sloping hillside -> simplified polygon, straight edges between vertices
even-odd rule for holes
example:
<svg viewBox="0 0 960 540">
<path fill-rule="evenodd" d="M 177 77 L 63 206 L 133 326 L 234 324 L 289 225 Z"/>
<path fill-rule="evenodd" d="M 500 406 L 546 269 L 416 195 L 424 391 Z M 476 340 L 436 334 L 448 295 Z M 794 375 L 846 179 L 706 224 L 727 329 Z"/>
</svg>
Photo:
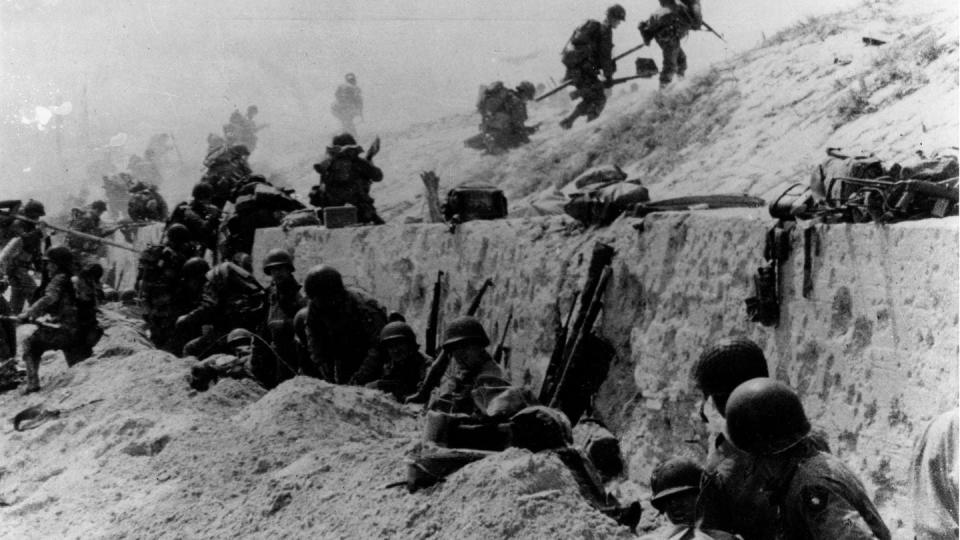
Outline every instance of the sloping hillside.
<svg viewBox="0 0 960 540">
<path fill-rule="evenodd" d="M 568 132 L 557 125 L 570 106 L 531 106 L 532 123 L 543 122 L 530 144 L 503 156 L 486 156 L 462 146 L 462 140 L 476 132 L 477 116 L 465 115 L 414 126 L 402 133 L 387 134 L 379 161 L 388 178 L 373 191 L 386 216 L 421 214 L 419 171 L 434 169 L 441 178 L 441 190 L 467 180 L 484 180 L 503 186 L 515 210 L 540 193 L 562 185 L 590 166 L 615 162 L 648 185 L 653 198 L 692 194 L 743 192 L 770 198 L 794 181 L 805 181 L 811 165 L 821 160 L 827 146 L 874 152 L 885 158 L 902 158 L 914 152 L 958 144 L 958 57 L 957 6 L 944 4 L 907 7 L 895 2 L 872 2 L 847 13 L 806 20 L 768 39 L 757 48 L 658 93 L 655 80 L 640 81 L 640 92 L 630 93 L 620 86 L 599 120 L 586 125 L 582 119 Z M 888 41 L 884 46 L 865 46 L 864 35 Z M 640 51 L 660 62 L 658 48 Z M 689 59 L 696 70 L 697 58 Z"/>
</svg>

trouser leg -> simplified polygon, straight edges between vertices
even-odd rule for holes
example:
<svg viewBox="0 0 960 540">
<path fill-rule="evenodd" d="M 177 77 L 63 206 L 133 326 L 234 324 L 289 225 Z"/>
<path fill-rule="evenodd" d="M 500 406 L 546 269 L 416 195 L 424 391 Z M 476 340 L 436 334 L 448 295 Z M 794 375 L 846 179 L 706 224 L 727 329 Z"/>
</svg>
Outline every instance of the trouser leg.
<svg viewBox="0 0 960 540">
<path fill-rule="evenodd" d="M 36 283 L 30 274 L 27 268 L 21 267 L 15 267 L 10 270 L 7 275 L 11 290 L 10 301 L 11 314 L 17 315 L 21 313 L 25 304 L 30 301 L 37 287 Z"/>
</svg>

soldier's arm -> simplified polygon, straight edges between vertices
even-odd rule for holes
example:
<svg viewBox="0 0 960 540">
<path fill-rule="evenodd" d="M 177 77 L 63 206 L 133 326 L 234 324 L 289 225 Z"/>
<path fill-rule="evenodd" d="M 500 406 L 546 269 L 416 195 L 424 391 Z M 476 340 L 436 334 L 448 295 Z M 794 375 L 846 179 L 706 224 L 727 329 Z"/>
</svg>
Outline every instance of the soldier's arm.
<svg viewBox="0 0 960 540">
<path fill-rule="evenodd" d="M 9 241 L 0 252 L 0 274 L 6 274 L 15 258 L 21 254 L 23 250 L 23 239 L 18 236 Z"/>
<path fill-rule="evenodd" d="M 890 538 L 889 533 L 877 536 L 857 509 L 839 490 L 828 484 L 812 484 L 801 489 L 800 500 L 802 516 L 811 538 L 817 540 L 866 540 L 873 539 L 886 540 Z"/>
<path fill-rule="evenodd" d="M 181 318 L 181 324 L 192 327 L 204 324 L 214 316 L 216 307 L 218 303 L 218 296 L 216 287 L 214 283 L 208 282 L 204 287 L 200 303 L 197 307 L 182 317 Z"/>
<path fill-rule="evenodd" d="M 69 278 L 64 274 L 59 274 L 50 281 L 44 290 L 43 296 L 30 306 L 24 318 L 34 319 L 44 314 L 48 308 L 58 302 L 63 294 L 65 288 L 69 282 Z"/>
<path fill-rule="evenodd" d="M 363 177 L 373 182 L 380 182 L 383 178 L 383 173 L 381 169 L 368 161 L 360 159 L 358 163 L 361 163 L 361 172 Z"/>
</svg>

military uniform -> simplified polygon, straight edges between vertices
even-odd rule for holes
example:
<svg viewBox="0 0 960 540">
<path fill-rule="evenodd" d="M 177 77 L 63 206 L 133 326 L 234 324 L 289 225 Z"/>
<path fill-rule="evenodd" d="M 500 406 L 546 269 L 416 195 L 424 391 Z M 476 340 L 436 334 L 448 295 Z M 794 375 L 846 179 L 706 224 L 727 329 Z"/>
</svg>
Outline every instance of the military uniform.
<svg viewBox="0 0 960 540">
<path fill-rule="evenodd" d="M 415 349 L 408 356 L 397 363 L 390 362 L 388 355 L 383 350 L 376 356 L 368 357 L 360 368 L 351 379 L 350 384 L 363 385 L 392 394 L 398 401 L 414 393 L 425 374 L 425 369 L 430 360 L 424 355 Z"/>
<path fill-rule="evenodd" d="M 168 224 L 178 223 L 186 226 L 197 243 L 201 247 L 198 251 L 201 255 L 204 248 L 216 254 L 219 227 L 220 229 L 221 212 L 215 205 L 201 201 L 195 200 L 181 203 L 175 207 L 169 219 Z"/>
<path fill-rule="evenodd" d="M 663 59 L 660 74 L 660 84 L 662 88 L 670 83 L 675 74 L 683 78 L 687 68 L 687 58 L 681 46 L 681 40 L 686 37 L 692 25 L 691 16 L 685 8 L 672 2 L 661 2 L 661 7 L 653 13 L 648 20 L 640 23 L 639 28 L 645 44 L 649 45 L 650 41 L 655 39 L 662 51 Z"/>
<path fill-rule="evenodd" d="M 183 313 L 178 306 L 177 298 L 180 284 L 180 269 L 187 260 L 196 253 L 187 244 L 178 250 L 173 245 L 150 246 L 141 254 L 138 264 L 138 273 L 136 281 L 136 289 L 144 312 L 143 317 L 149 331 L 151 341 L 159 348 L 170 350 L 167 346 L 174 329 L 177 317 Z"/>
<path fill-rule="evenodd" d="M 230 262 L 224 262 L 214 267 L 207 275 L 207 281 L 204 286 L 199 305 L 178 319 L 176 331 L 195 335 L 204 326 L 211 326 L 212 330 L 208 333 L 200 335 L 185 345 L 183 354 L 201 356 L 220 338 L 235 328 L 243 328 L 253 332 L 259 331 L 266 315 L 266 292 L 249 272 Z"/>
<path fill-rule="evenodd" d="M 361 89 L 355 84 L 347 82 L 337 88 L 335 94 L 335 101 L 331 109 L 333 113 L 341 122 L 343 131 L 356 136 L 356 128 L 354 124 L 354 117 L 363 115 L 363 101 Z"/>
<path fill-rule="evenodd" d="M 208 168 L 200 181 L 210 185 L 213 189 L 212 204 L 216 206 L 218 210 L 222 210 L 226 203 L 233 201 L 233 193 L 237 186 L 253 173 L 247 161 L 247 157 L 250 153 L 248 148 L 242 145 L 228 147 L 224 147 L 204 161 Z"/>
<path fill-rule="evenodd" d="M 92 355 L 93 347 L 104 333 L 98 322 L 98 309 L 104 298 L 104 292 L 98 278 L 81 275 L 71 278 L 77 301 L 77 326 L 78 348 L 81 356 L 86 357 Z"/>
<path fill-rule="evenodd" d="M 526 102 L 517 90 L 508 89 L 499 80 L 485 91 L 478 105 L 478 110 L 481 115 L 481 121 L 480 128 L 486 142 L 487 150 L 493 153 L 529 142 L 529 134 L 534 130 L 525 125 L 528 118 Z"/>
<path fill-rule="evenodd" d="M 60 325 L 56 327 L 39 325 L 34 333 L 25 339 L 23 345 L 24 350 L 23 357 L 27 372 L 27 390 L 35 390 L 39 388 L 39 366 L 42 353 L 48 350 L 63 350 L 67 363 L 72 366 L 87 356 L 83 354 L 85 347 L 80 338 L 78 327 L 77 299 L 70 273 L 60 272 L 53 276 L 43 289 L 43 296 L 30 306 L 26 314 L 26 318 L 35 319 L 49 314 L 48 322 Z"/>
<path fill-rule="evenodd" d="M 703 481 L 697 504 L 697 521 L 704 529 L 721 530 L 741 535 L 746 540 L 769 540 L 775 536 L 775 510 L 763 489 L 764 480 L 755 474 L 755 460 L 751 455 L 736 448 L 721 434 L 716 437 L 704 469 Z"/>
<path fill-rule="evenodd" d="M 69 228 L 75 231 L 95 236 L 102 236 L 104 232 L 101 226 L 100 214 L 94 209 L 88 207 L 83 209 L 73 209 L 71 219 L 69 223 Z M 98 259 L 105 254 L 104 244 L 95 240 L 67 234 L 65 242 L 66 246 L 73 252 L 77 261 L 94 260 Z"/>
<path fill-rule="evenodd" d="M 485 361 L 474 369 L 469 369 L 453 361 L 448 367 L 438 387 L 435 389 L 428 405 L 428 409 L 449 413 L 471 414 L 483 411 L 478 411 L 472 395 L 473 390 L 482 388 L 499 389 L 509 386 L 503 369 L 484 351 Z"/>
<path fill-rule="evenodd" d="M 378 354 L 379 333 L 387 321 L 385 309 L 374 299 L 359 291 L 346 289 L 342 304 L 337 306 L 322 306 L 312 299 L 307 308 L 305 334 L 310 361 L 323 379 L 335 384 L 347 384 L 359 368 Z"/>
<path fill-rule="evenodd" d="M 258 139 L 257 134 L 257 127 L 253 119 L 243 115 L 238 111 L 235 110 L 231 115 L 228 124 L 224 125 L 223 129 L 227 145 L 231 146 L 240 145 L 244 145 L 252 152 L 255 150 Z"/>
<path fill-rule="evenodd" d="M 358 222 L 382 224 L 383 220 L 378 216 L 369 192 L 371 183 L 383 180 L 382 170 L 360 156 L 363 150 L 359 145 L 335 145 L 327 148 L 327 158 L 313 167 L 320 175 L 320 185 L 311 190 L 310 203 L 320 208 L 350 204 L 357 207 Z"/>
<path fill-rule="evenodd" d="M 0 363 L 9 359 L 15 358 L 17 353 L 16 324 L 11 320 L 3 318 L 0 321 Z M 5 317 L 11 316 L 12 314 L 9 304 L 3 294 L 5 291 L 5 284 L 0 278 L 0 316 Z"/>
<path fill-rule="evenodd" d="M 562 127 L 569 128 L 575 119 L 584 114 L 590 122 L 599 116 L 606 104 L 605 85 L 598 77 L 601 72 L 606 79 L 611 79 L 617 68 L 612 58 L 613 42 L 613 29 L 609 24 L 590 19 L 575 31 L 564 51 L 563 57 L 566 68 L 565 80 L 570 82 L 576 89 L 576 95 L 581 99 L 572 114 L 561 123 Z"/>
<path fill-rule="evenodd" d="M 38 261 L 41 259 L 44 239 L 42 231 L 32 225 L 21 222 L 13 227 L 18 234 L 6 244 L 0 252 L 0 271 L 6 278 L 11 288 L 10 299 L 10 309 L 13 314 L 19 314 L 26 302 L 32 299 L 37 287 L 36 282 L 29 272 L 39 268 Z"/>
<path fill-rule="evenodd" d="M 292 276 L 279 282 L 274 278 L 267 288 L 268 307 L 267 314 L 267 334 L 268 340 L 277 353 L 288 366 L 280 365 L 276 377 L 278 381 L 289 379 L 297 374 L 291 368 L 300 370 L 298 353 L 295 342 L 294 319 L 297 313 L 306 303 L 299 284 Z"/>
<path fill-rule="evenodd" d="M 827 454 L 812 449 L 796 463 L 779 510 L 780 520 L 776 538 L 784 540 L 843 539 L 870 539 L 889 540 L 891 536 L 858 478 L 838 459 Z"/>
<path fill-rule="evenodd" d="M 168 207 L 162 196 L 158 192 L 156 186 L 139 182 L 130 189 L 130 195 L 127 207 L 127 213 L 130 219 L 136 221 L 165 221 L 168 217 Z"/>
</svg>

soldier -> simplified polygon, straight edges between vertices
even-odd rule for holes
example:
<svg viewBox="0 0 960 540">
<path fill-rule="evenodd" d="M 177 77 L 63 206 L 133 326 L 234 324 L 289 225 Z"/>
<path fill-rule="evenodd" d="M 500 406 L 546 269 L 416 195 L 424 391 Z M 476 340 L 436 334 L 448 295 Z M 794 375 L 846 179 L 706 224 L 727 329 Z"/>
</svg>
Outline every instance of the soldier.
<svg viewBox="0 0 960 540">
<path fill-rule="evenodd" d="M 700 17 L 699 0 L 693 0 L 691 8 L 674 0 L 658 0 L 661 7 L 652 14 L 649 19 L 640 23 L 638 27 L 645 45 L 649 45 L 651 41 L 655 39 L 660 47 L 663 55 L 662 68 L 660 72 L 660 89 L 666 87 L 671 81 L 674 74 L 683 79 L 687 66 L 687 58 L 681 47 L 681 40 L 686 37 L 690 30 L 699 28 L 702 21 Z"/>
<path fill-rule="evenodd" d="M 93 352 L 93 347 L 103 335 L 103 331 L 98 322 L 98 310 L 104 299 L 104 292 L 101 282 L 104 271 L 100 263 L 87 263 L 77 275 L 71 279 L 77 299 L 77 328 L 79 344 L 79 352 L 82 357 L 89 357 Z"/>
<path fill-rule="evenodd" d="M 310 204 L 320 208 L 350 204 L 357 207 L 358 222 L 372 224 L 384 224 L 383 220 L 377 215 L 373 199 L 369 196 L 370 185 L 383 179 L 383 171 L 361 155 L 364 150 L 348 132 L 333 137 L 332 145 L 326 148 L 327 157 L 321 162 L 314 165 L 314 169 L 320 176 L 320 183 L 312 188 L 310 194 Z"/>
<path fill-rule="evenodd" d="M 211 269 L 203 278 L 203 290 L 199 304 L 189 312 L 177 318 L 175 325 L 175 332 L 187 338 L 195 337 L 184 346 L 183 354 L 201 358 L 216 341 L 235 328 L 244 328 L 253 332 L 261 330 L 266 314 L 266 294 L 264 289 L 249 272 L 231 262 L 223 262 Z"/>
<path fill-rule="evenodd" d="M 858 478 L 839 459 L 820 451 L 808 437 L 811 427 L 799 398 L 789 386 L 769 378 L 755 378 L 739 385 L 730 396 L 726 406 L 727 432 L 732 443 L 739 449 L 750 454 L 757 461 L 751 475 L 763 478 L 764 493 L 774 510 L 775 537 L 785 539 L 890 539 L 890 534 Z"/>
<path fill-rule="evenodd" d="M 529 135 L 535 132 L 537 128 L 524 125 L 528 117 L 526 102 L 534 98 L 535 92 L 533 84 L 524 80 L 513 90 L 506 88 L 501 81 L 497 81 L 484 90 L 476 107 L 481 116 L 480 128 L 487 152 L 494 154 L 529 142 Z"/>
<path fill-rule="evenodd" d="M 358 116 L 363 119 L 363 101 L 361 89 L 356 85 L 356 76 L 352 73 L 348 73 L 345 77 L 346 82 L 338 87 L 335 93 L 335 101 L 331 108 L 332 114 L 341 121 L 342 127 L 342 131 L 350 134 L 356 137 L 356 128 L 354 124 L 354 118 Z"/>
<path fill-rule="evenodd" d="M 210 385 L 222 378 L 253 379 L 266 388 L 273 388 L 280 382 L 276 378 L 278 360 L 269 349 L 258 345 L 258 336 L 242 327 L 229 331 L 226 337 L 225 349 L 232 357 L 221 356 L 204 360 L 191 368 L 189 380 L 190 386 L 197 391 L 207 391 Z"/>
<path fill-rule="evenodd" d="M 244 183 L 238 186 L 233 195 L 234 201 L 233 213 L 226 219 L 223 230 L 225 238 L 221 248 L 222 258 L 227 259 L 240 252 L 249 253 L 253 248 L 256 230 L 262 228 L 276 227 L 282 223 L 283 216 L 290 211 L 302 209 L 303 205 L 285 192 L 273 186 L 261 175 L 255 174 L 248 177 Z"/>
<path fill-rule="evenodd" d="M 166 221 L 168 217 L 168 209 L 167 204 L 154 185 L 143 182 L 138 182 L 130 188 L 127 209 L 127 213 L 130 219 L 134 221 Z"/>
<path fill-rule="evenodd" d="M 126 172 L 122 172 L 113 176 L 102 176 L 103 184 L 103 188 L 107 198 L 109 208 L 114 219 L 120 219 L 124 210 L 128 208 L 130 197 L 130 191 L 135 182 L 132 176 Z"/>
<path fill-rule="evenodd" d="M 108 234 L 101 226 L 101 217 L 107 209 L 106 203 L 101 200 L 97 200 L 82 209 L 73 208 L 69 228 L 75 231 L 99 237 Z M 103 244 L 94 240 L 68 234 L 65 243 L 74 253 L 79 261 L 89 261 L 98 259 L 104 253 Z"/>
<path fill-rule="evenodd" d="M 36 331 L 23 341 L 23 358 L 26 368 L 26 386 L 23 393 L 37 392 L 40 388 L 38 371 L 42 353 L 48 350 L 63 350 L 69 367 L 84 359 L 86 346 L 78 329 L 77 296 L 72 282 L 74 258 L 70 250 L 62 245 L 47 250 L 44 259 L 49 280 L 45 286 L 41 297 L 29 307 L 25 314 L 18 316 L 19 322 L 29 322 L 43 315 L 49 315 L 47 322 L 38 324 Z"/>
<path fill-rule="evenodd" d="M 307 349 L 312 367 L 323 379 L 336 384 L 347 384 L 359 368 L 376 356 L 380 332 L 386 323 L 386 311 L 376 300 L 357 290 L 348 290 L 344 285 L 340 273 L 330 266 L 320 265 L 312 268 L 307 274 L 304 281 L 304 291 L 309 299 L 304 330 Z"/>
<path fill-rule="evenodd" d="M 7 282 L 0 275 L 0 366 L 7 366 L 8 362 L 14 362 L 17 354 L 16 347 L 17 349 L 16 327 L 13 320 L 9 319 L 14 315 L 4 295 L 8 286 Z M 0 378 L 9 370 L 0 367 Z"/>
<path fill-rule="evenodd" d="M 379 355 L 369 357 L 351 379 L 350 384 L 363 385 L 391 394 L 398 401 L 415 392 L 419 383 L 422 379 L 429 359 L 420 352 L 415 333 L 411 327 L 402 321 L 386 323 L 379 335 Z"/>
<path fill-rule="evenodd" d="M 213 189 L 211 201 L 221 212 L 227 201 L 233 202 L 233 192 L 245 179 L 251 175 L 252 171 L 247 161 L 250 151 L 245 145 L 236 145 L 223 148 L 205 161 L 208 168 L 201 181 L 210 184 Z"/>
<path fill-rule="evenodd" d="M 657 510 L 666 515 L 671 524 L 668 530 L 660 530 L 642 538 L 646 540 L 664 539 L 673 540 L 685 540 L 699 538 L 731 540 L 735 537 L 725 532 L 698 529 L 695 521 L 697 499 L 704 470 L 697 462 L 688 458 L 678 457 L 659 463 L 653 472 L 650 481 L 650 486 L 653 493 L 650 503 Z"/>
<path fill-rule="evenodd" d="M 192 311 L 200 306 L 206 282 L 206 276 L 210 269 L 209 263 L 203 258 L 194 256 L 187 260 L 180 269 L 180 276 L 179 283 L 172 295 L 171 303 L 172 315 L 174 319 L 173 328 L 176 329 L 176 321 L 179 317 Z M 194 336 L 173 331 L 169 336 L 163 349 L 179 357 L 187 340 Z"/>
<path fill-rule="evenodd" d="M 13 235 L 0 252 L 0 278 L 5 277 L 11 288 L 10 297 L 10 311 L 15 315 L 21 312 L 25 303 L 32 298 L 37 286 L 29 271 L 42 272 L 42 253 L 44 245 L 44 236 L 41 229 L 34 223 L 17 219 L 10 227 L 9 233 Z M 19 209 L 22 215 L 35 221 L 45 215 L 44 206 L 39 201 L 29 200 Z"/>
<path fill-rule="evenodd" d="M 164 181 L 157 162 L 156 150 L 149 148 L 144 153 L 142 158 L 135 155 L 130 158 L 128 165 L 128 169 L 133 177 L 136 181 L 143 182 L 154 185 L 161 185 Z"/>
<path fill-rule="evenodd" d="M 268 306 L 266 336 L 269 343 L 284 362 L 275 376 L 278 382 L 288 379 L 298 374 L 301 369 L 299 365 L 299 356 L 294 339 L 294 319 L 298 311 L 306 305 L 306 300 L 296 279 L 293 275 L 294 270 L 293 259 L 287 251 L 278 248 L 270 251 L 264 259 L 263 272 L 271 279 L 267 289 Z"/>
<path fill-rule="evenodd" d="M 209 184 L 201 182 L 194 186 L 191 201 L 181 203 L 175 207 L 168 222 L 168 227 L 178 223 L 183 225 L 189 230 L 191 239 L 199 245 L 198 255 L 202 255 L 204 249 L 216 253 L 217 244 L 221 215 L 220 210 L 211 202 L 213 190 Z"/>
<path fill-rule="evenodd" d="M 564 49 L 562 59 L 567 71 L 564 79 L 571 82 L 576 89 L 576 93 L 581 99 L 571 114 L 559 124 L 565 129 L 570 129 L 577 118 L 586 115 L 588 123 L 598 117 L 606 104 L 605 86 L 598 76 L 601 72 L 607 81 L 611 81 L 617 66 L 612 57 L 613 39 L 613 31 L 626 17 L 625 9 L 617 3 L 607 9 L 606 16 L 603 23 L 591 19 L 575 30 Z"/>
<path fill-rule="evenodd" d="M 256 105 L 250 105 L 247 109 L 246 116 L 242 115 L 237 109 L 232 113 L 228 124 L 224 125 L 223 129 L 227 146 L 245 145 L 251 153 L 255 150 L 258 139 L 256 133 L 265 126 L 257 126 L 254 117 L 258 114 L 259 110 Z"/>
<path fill-rule="evenodd" d="M 696 386 L 703 394 L 699 415 L 714 438 L 710 441 L 702 491 L 697 506 L 698 521 L 705 528 L 739 534 L 746 540 L 774 538 L 773 508 L 754 482 L 757 478 L 751 476 L 754 465 L 750 455 L 734 447 L 724 435 L 725 428 L 724 411 L 730 394 L 740 384 L 755 377 L 768 377 L 767 361 L 762 350 L 756 343 L 744 338 L 734 338 L 721 341 L 703 353 L 692 369 L 692 377 Z"/>
<path fill-rule="evenodd" d="M 191 242 L 191 235 L 186 226 L 176 223 L 167 228 L 165 232 L 165 243 L 148 246 L 142 253 L 138 262 L 138 271 L 135 286 L 141 305 L 144 311 L 143 317 L 148 329 L 151 341 L 159 348 L 174 352 L 167 347 L 177 318 L 182 313 L 178 313 L 176 298 L 180 285 L 182 269 L 187 260 L 196 255 L 196 248 Z"/>
<path fill-rule="evenodd" d="M 478 411 L 472 395 L 473 391 L 479 389 L 489 389 L 493 391 L 510 387 L 504 372 L 485 349 L 491 343 L 481 323 L 475 317 L 465 316 L 452 321 L 446 329 L 442 346 L 444 352 L 452 357 L 452 361 L 445 372 L 441 381 L 428 403 L 428 409 L 449 413 L 485 414 L 485 411 Z"/>
</svg>

